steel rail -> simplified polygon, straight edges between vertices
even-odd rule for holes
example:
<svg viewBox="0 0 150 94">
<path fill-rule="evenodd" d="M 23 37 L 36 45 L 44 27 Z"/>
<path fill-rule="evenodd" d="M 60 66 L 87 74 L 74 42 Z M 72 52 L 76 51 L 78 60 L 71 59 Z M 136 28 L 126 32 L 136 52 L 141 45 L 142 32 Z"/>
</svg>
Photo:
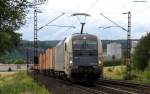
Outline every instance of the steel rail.
<svg viewBox="0 0 150 94">
<path fill-rule="evenodd" d="M 112 80 L 99 80 L 97 83 L 97 84 L 102 85 L 110 86 L 113 87 L 114 86 L 115 87 L 125 89 L 123 90 L 133 91 L 140 94 L 142 93 L 143 94 L 150 94 L 150 85 L 146 84 L 133 83 L 129 82 L 122 81 Z"/>
</svg>

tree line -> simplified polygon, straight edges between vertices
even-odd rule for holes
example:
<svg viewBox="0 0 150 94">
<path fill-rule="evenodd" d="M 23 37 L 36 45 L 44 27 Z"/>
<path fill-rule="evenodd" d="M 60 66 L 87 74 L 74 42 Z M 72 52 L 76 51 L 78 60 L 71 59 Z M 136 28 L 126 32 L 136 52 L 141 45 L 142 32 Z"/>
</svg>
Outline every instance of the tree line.
<svg viewBox="0 0 150 94">
<path fill-rule="evenodd" d="M 147 68 L 149 67 L 150 69 L 150 33 L 147 33 L 145 37 L 144 35 L 140 40 L 134 52 L 133 59 L 133 68 L 138 69 L 143 71 Z"/>
</svg>

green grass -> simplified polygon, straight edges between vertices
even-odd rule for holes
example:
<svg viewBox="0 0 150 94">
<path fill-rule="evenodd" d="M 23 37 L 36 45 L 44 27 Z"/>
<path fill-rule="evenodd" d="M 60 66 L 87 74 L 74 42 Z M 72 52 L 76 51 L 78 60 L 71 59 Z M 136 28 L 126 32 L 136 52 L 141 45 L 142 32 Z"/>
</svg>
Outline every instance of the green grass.
<svg viewBox="0 0 150 94">
<path fill-rule="evenodd" d="M 126 71 L 126 66 L 112 66 L 110 67 L 104 67 L 104 78 L 111 79 L 121 79 L 119 80 L 123 79 L 124 74 L 123 76 L 125 69 Z"/>
<path fill-rule="evenodd" d="M 150 71 L 146 70 L 145 71 L 133 70 L 132 72 L 133 80 L 132 78 L 131 82 L 146 83 L 150 84 Z"/>
<path fill-rule="evenodd" d="M 127 75 L 126 74 L 126 66 L 113 66 L 109 67 L 104 67 L 104 78 L 109 79 L 124 80 Z M 132 70 L 131 73 L 131 80 L 127 80 L 129 81 L 137 83 L 146 83 L 150 84 L 150 69 L 148 70 L 142 71 L 136 70 Z"/>
<path fill-rule="evenodd" d="M 45 89 L 44 86 L 40 86 L 36 83 L 35 82 L 35 81 L 24 72 L 17 72 L 17 73 L 9 75 L 3 76 L 4 77 L 0 76 L 0 94 L 52 94 L 48 92 L 49 91 Z"/>
</svg>

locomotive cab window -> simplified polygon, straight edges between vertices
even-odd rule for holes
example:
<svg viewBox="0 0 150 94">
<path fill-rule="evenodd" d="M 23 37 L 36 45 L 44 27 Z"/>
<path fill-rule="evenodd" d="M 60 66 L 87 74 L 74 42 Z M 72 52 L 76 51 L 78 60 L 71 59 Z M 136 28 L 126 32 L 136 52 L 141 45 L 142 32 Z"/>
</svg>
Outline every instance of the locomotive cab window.
<svg viewBox="0 0 150 94">
<path fill-rule="evenodd" d="M 97 50 L 97 41 L 95 40 L 73 40 L 73 49 L 76 50 Z"/>
<path fill-rule="evenodd" d="M 94 50 L 98 49 L 97 48 L 97 41 L 93 40 L 86 40 L 86 46 L 87 50 L 93 49 Z"/>
</svg>

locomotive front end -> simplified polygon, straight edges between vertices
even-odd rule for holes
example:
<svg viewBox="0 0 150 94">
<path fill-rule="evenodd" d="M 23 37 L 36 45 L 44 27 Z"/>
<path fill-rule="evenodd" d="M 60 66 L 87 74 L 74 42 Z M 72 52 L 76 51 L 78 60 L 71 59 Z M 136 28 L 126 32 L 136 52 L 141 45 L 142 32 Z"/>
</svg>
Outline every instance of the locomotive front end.
<svg viewBox="0 0 150 94">
<path fill-rule="evenodd" d="M 99 42 L 97 37 L 93 35 L 85 34 L 81 34 L 79 35 L 73 36 L 72 39 L 72 59 L 70 59 L 71 69 L 70 76 L 72 80 L 83 82 L 84 81 L 94 81 L 99 78 L 100 78 L 100 77 L 102 73 L 102 62 L 99 57 L 99 45 L 98 41 Z"/>
</svg>

